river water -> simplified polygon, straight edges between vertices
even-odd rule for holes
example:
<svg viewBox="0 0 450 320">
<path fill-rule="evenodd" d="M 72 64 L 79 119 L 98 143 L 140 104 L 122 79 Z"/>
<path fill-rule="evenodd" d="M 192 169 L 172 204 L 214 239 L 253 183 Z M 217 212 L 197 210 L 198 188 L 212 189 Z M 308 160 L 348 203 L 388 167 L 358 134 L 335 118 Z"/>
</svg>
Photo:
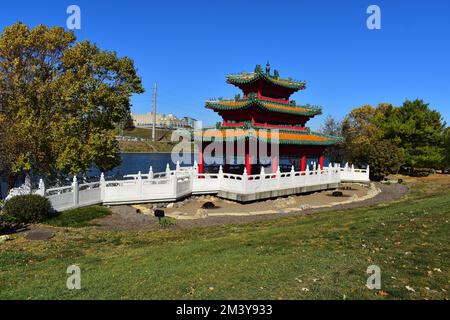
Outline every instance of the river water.
<svg viewBox="0 0 450 320">
<path fill-rule="evenodd" d="M 176 158 L 173 162 L 171 153 L 125 153 L 121 155 L 122 159 L 122 164 L 105 174 L 108 176 L 122 175 L 129 174 L 135 174 L 140 171 L 143 173 L 147 173 L 151 165 L 154 172 L 161 172 L 165 170 L 168 163 L 171 169 L 174 169 L 176 165 Z M 198 161 L 198 154 L 191 154 L 189 159 L 187 159 L 186 163 L 181 162 L 181 166 L 193 166 L 194 161 Z M 292 163 L 287 159 L 280 159 L 280 165 L 288 166 L 290 167 Z M 99 169 L 94 168 L 89 171 L 89 175 L 96 176 L 100 175 Z M 221 163 L 221 159 L 205 159 L 205 163 Z M 312 161 L 318 161 L 318 158 L 308 158 L 308 165 Z M 329 160 L 325 158 L 325 166 L 329 165 Z M 243 162 L 243 158 L 238 160 Z M 296 163 L 293 164 L 297 167 Z"/>
</svg>

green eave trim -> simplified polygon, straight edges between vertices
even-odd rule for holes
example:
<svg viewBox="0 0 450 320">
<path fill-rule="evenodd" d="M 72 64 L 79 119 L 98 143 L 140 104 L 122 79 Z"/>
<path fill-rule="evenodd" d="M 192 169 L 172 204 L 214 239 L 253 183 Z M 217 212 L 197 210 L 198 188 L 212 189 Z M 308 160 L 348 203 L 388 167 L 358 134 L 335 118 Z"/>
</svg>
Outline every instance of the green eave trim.
<svg viewBox="0 0 450 320">
<path fill-rule="evenodd" d="M 296 90 L 301 90 L 306 88 L 306 81 L 301 81 L 291 80 L 283 78 L 276 78 L 269 76 L 264 73 L 258 73 L 253 72 L 249 73 L 245 73 L 229 75 L 226 76 L 228 83 L 237 85 L 242 84 L 249 84 L 262 79 L 272 84 L 291 89 Z"/>
<path fill-rule="evenodd" d="M 288 130 L 280 129 L 279 132 L 282 133 L 310 134 L 316 136 L 324 137 L 330 139 L 325 141 L 303 140 L 298 140 L 278 139 L 279 144 L 306 145 L 313 145 L 330 146 L 343 141 L 342 137 L 331 136 L 316 132 L 312 132 L 308 130 L 305 132 L 301 132 L 294 130 Z M 272 139 L 268 138 L 258 137 L 255 133 L 256 129 L 255 131 L 249 131 L 250 135 L 248 134 L 237 137 L 220 137 L 213 136 L 203 137 L 205 136 L 199 137 L 198 135 L 194 135 L 194 141 L 198 142 L 202 141 L 206 142 L 219 141 L 241 141 L 245 139 L 248 139 L 264 141 L 270 143 Z M 222 130 L 249 129 L 245 127 L 228 128 L 226 127 L 221 127 L 213 130 Z M 205 129 L 201 131 L 212 130 L 210 129 Z M 263 130 L 268 130 L 266 129 L 260 129 Z"/>
<path fill-rule="evenodd" d="M 317 106 L 305 105 L 300 105 L 284 104 L 262 99 L 256 98 L 245 98 L 247 99 L 231 100 L 222 100 L 206 101 L 205 107 L 216 111 L 229 110 L 234 110 L 245 109 L 249 108 L 254 105 L 258 106 L 262 109 L 274 112 L 291 114 L 307 116 L 313 116 L 322 114 L 322 108 Z M 283 107 L 293 108 L 306 109 L 306 111 L 303 110 L 283 109 Z M 279 108 L 271 106 L 272 105 L 280 106 Z M 232 105 L 233 102 L 237 105 Z"/>
</svg>

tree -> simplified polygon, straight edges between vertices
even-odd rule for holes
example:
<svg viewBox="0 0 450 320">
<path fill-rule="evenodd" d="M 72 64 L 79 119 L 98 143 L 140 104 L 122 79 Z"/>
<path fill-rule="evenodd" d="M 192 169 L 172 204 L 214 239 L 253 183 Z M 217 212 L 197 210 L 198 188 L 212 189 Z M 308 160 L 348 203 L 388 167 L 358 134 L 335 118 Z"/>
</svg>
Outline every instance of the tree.
<svg viewBox="0 0 450 320">
<path fill-rule="evenodd" d="M 375 123 L 387 121 L 385 116 L 392 106 L 385 104 L 380 104 L 377 108 L 367 105 L 353 109 L 343 122 L 342 128 L 345 144 L 344 146 L 346 158 L 357 166 L 370 165 L 370 171 L 371 179 L 376 180 L 380 180 L 386 175 L 397 171 L 403 162 L 403 155 L 400 149 L 391 141 L 384 139 L 384 134 L 382 128 Z"/>
<path fill-rule="evenodd" d="M 416 168 L 436 168 L 440 167 L 444 158 L 444 131 L 445 125 L 439 112 L 430 109 L 429 105 L 418 99 L 413 101 L 406 100 L 401 107 L 389 107 L 381 109 L 383 116 L 373 120 L 375 124 L 380 127 L 383 133 L 383 138 L 392 141 L 401 149 L 405 156 L 405 160 L 404 165 L 410 167 L 412 172 Z"/>
<path fill-rule="evenodd" d="M 320 132 L 330 136 L 341 137 L 343 136 L 342 129 L 342 121 L 336 120 L 332 117 L 328 115 L 320 129 Z M 329 158 L 331 162 L 335 162 L 340 163 L 344 160 L 344 142 L 339 142 L 336 144 L 328 147 L 325 151 L 325 155 Z"/>
<path fill-rule="evenodd" d="M 0 169 L 10 177 L 20 173 L 29 172 L 37 174 L 55 176 L 59 174 L 76 174 L 86 171 L 93 163 L 105 172 L 120 163 L 118 144 L 114 136 L 114 126 L 130 114 L 130 98 L 133 93 L 143 93 L 143 89 L 132 60 L 128 58 L 118 58 L 116 53 L 102 50 L 87 41 L 77 42 L 73 33 L 58 27 L 51 28 L 41 25 L 31 29 L 19 22 L 5 29 L 0 38 L 0 90 L 2 106 L 1 131 L 3 138 L 0 158 L 7 158 L 6 167 Z"/>
<path fill-rule="evenodd" d="M 449 170 L 450 166 L 450 127 L 447 127 L 444 132 L 444 156 L 442 168 L 444 170 L 442 171 Z"/>
</svg>

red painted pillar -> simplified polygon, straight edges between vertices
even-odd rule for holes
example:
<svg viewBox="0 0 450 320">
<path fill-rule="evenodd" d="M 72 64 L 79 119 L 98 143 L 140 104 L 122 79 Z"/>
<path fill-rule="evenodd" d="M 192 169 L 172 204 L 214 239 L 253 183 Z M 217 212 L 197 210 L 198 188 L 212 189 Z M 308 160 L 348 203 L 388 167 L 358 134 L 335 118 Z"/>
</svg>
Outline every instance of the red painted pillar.
<svg viewBox="0 0 450 320">
<path fill-rule="evenodd" d="M 250 156 L 248 148 L 246 148 L 245 157 L 245 164 L 246 170 L 248 175 L 251 175 L 251 156 Z"/>
<path fill-rule="evenodd" d="M 271 159 L 271 169 L 272 173 L 276 173 L 278 167 L 278 163 L 279 161 L 278 156 L 272 156 Z"/>
<path fill-rule="evenodd" d="M 300 159 L 300 171 L 305 171 L 306 169 L 307 160 L 307 156 L 306 154 L 302 154 L 301 158 Z"/>
<path fill-rule="evenodd" d="M 198 173 L 199 173 L 203 174 L 204 172 L 204 164 L 203 149 L 203 145 L 202 145 L 199 150 L 199 158 L 198 169 Z"/>
<path fill-rule="evenodd" d="M 321 170 L 323 169 L 324 165 L 324 154 L 322 153 L 319 158 L 319 165 Z"/>
</svg>

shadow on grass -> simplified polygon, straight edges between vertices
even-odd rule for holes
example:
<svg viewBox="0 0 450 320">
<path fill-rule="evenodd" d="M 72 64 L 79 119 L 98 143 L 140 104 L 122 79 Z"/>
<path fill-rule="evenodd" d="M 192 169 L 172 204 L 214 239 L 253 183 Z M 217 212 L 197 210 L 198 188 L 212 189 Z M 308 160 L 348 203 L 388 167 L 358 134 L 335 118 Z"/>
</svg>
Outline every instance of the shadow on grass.
<svg viewBox="0 0 450 320">
<path fill-rule="evenodd" d="M 111 210 L 106 207 L 96 205 L 88 207 L 74 209 L 61 212 L 43 222 L 45 224 L 56 227 L 69 227 L 80 228 L 90 226 L 95 226 L 92 220 L 100 218 L 107 216 L 111 214 Z"/>
</svg>

